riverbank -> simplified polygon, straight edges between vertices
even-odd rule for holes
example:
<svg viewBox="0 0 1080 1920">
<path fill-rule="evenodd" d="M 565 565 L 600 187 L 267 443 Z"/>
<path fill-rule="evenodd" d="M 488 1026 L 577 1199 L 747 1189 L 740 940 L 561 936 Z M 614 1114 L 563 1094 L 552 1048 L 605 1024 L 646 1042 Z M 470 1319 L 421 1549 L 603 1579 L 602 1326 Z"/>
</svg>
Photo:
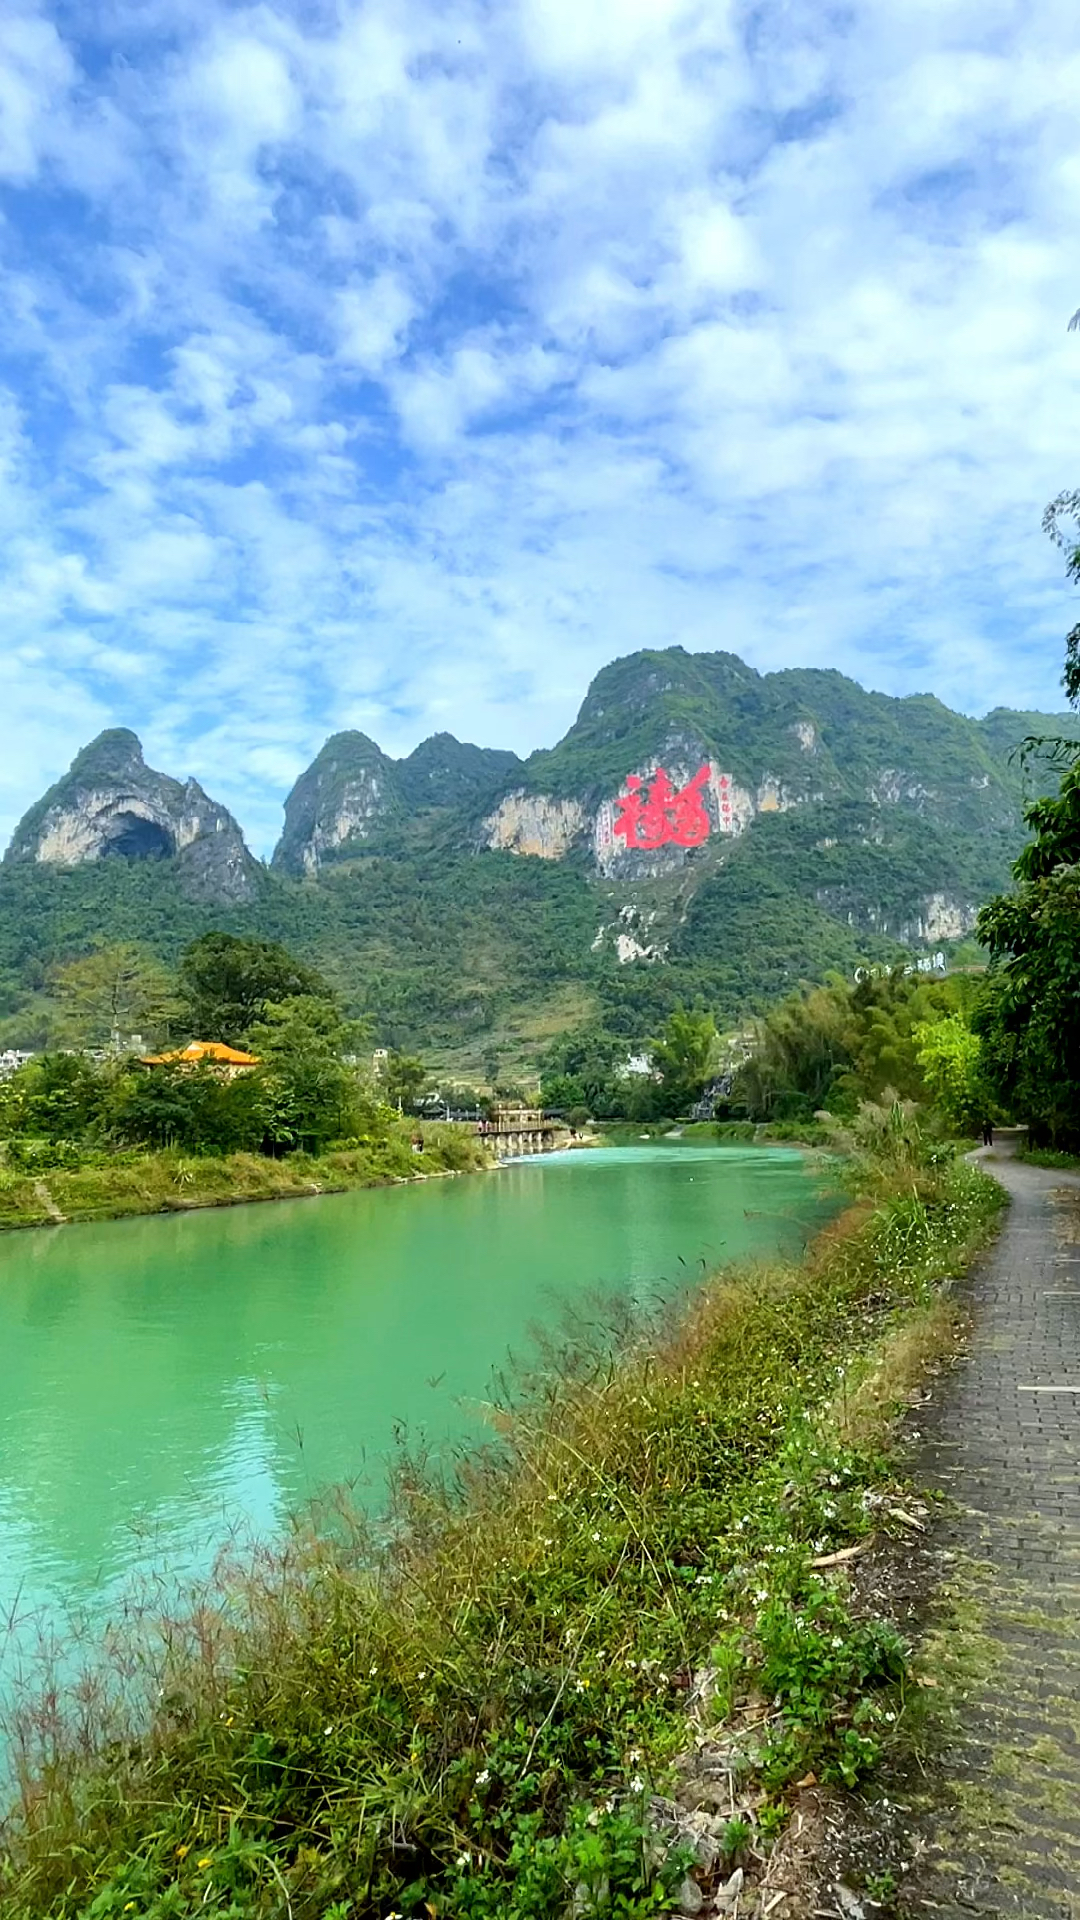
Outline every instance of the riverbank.
<svg viewBox="0 0 1080 1920">
<path fill-rule="evenodd" d="M 945 1285 L 991 1236 L 1003 1196 L 976 1168 L 942 1162 L 899 1136 L 858 1202 L 816 1241 L 805 1263 L 720 1274 L 667 1319 L 626 1333 L 614 1362 L 607 1344 L 491 1415 L 497 1438 L 447 1487 L 414 1468 L 398 1482 L 394 1553 L 378 1556 L 359 1521 L 322 1538 L 297 1538 L 275 1559 L 226 1580 L 219 1612 L 205 1605 L 190 1631 L 174 1622 L 147 1681 L 154 1730 L 140 1736 L 119 1707 L 67 1743 L 51 1718 L 21 1723 L 22 1798 L 0 1847 L 0 1911 L 16 1920 L 101 1915 L 404 1916 L 406 1920 L 538 1920 L 710 1910 L 719 1885 L 743 1874 L 741 1916 L 767 1910 L 758 1890 L 789 1854 L 800 1799 L 817 1779 L 852 1784 L 869 1775 L 920 1696 L 904 1644 L 852 1604 L 847 1569 L 873 1537 L 912 1523 L 886 1444 L 892 1416 L 956 1334 Z"/>
<path fill-rule="evenodd" d="M 0 1165 L 0 1231 L 54 1224 L 77 1223 L 347 1191 L 433 1175 L 484 1170 L 492 1163 L 479 1143 L 459 1127 L 408 1124 L 373 1139 L 316 1155 L 297 1153 L 278 1159 L 247 1153 L 213 1156 L 174 1151 L 88 1155 L 75 1166 L 48 1166 L 35 1171 Z M 422 1154 L 413 1150 L 412 1139 L 419 1135 L 425 1141 Z"/>
</svg>

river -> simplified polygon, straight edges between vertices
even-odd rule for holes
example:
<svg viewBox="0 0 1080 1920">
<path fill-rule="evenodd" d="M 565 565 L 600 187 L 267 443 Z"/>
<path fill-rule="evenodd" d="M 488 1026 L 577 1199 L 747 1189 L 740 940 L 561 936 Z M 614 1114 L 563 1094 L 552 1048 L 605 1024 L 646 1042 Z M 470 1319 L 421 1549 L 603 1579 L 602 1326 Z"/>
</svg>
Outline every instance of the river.
<svg viewBox="0 0 1080 1920">
<path fill-rule="evenodd" d="M 379 1500 L 396 1429 L 437 1443 L 483 1432 L 477 1408 L 509 1351 L 528 1354 L 530 1327 L 557 1324 L 564 1306 L 618 1293 L 642 1302 L 732 1258 L 796 1251 L 836 1207 L 795 1151 L 671 1145 L 561 1153 L 504 1167 L 499 1173 L 296 1201 L 9 1234 L 0 1238 L 0 1696 L 41 1628 L 62 1632 L 72 1617 L 102 1621 L 136 1577 L 187 1578 L 207 1568 L 217 1544 L 235 1528 L 269 1536 L 325 1484 L 349 1481 L 368 1504 Z"/>
</svg>

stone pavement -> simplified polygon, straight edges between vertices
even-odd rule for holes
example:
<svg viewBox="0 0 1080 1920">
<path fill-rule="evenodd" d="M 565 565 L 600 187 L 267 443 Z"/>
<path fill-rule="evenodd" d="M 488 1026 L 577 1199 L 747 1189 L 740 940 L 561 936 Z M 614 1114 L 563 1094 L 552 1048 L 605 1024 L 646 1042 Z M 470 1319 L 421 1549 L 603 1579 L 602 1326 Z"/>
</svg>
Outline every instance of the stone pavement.
<svg viewBox="0 0 1080 1920">
<path fill-rule="evenodd" d="M 930 1820 L 929 1845 L 905 1901 L 904 1913 L 1011 1915 L 1080 1920 L 1080 1176 L 1040 1169 L 1013 1158 L 1013 1140 L 1007 1138 L 974 1156 L 1007 1187 L 1012 1203 L 999 1239 L 964 1284 L 963 1296 L 974 1320 L 971 1348 L 924 1425 L 914 1476 L 948 1496 L 952 1504 L 933 1532 L 942 1579 L 966 1596 L 956 1607 L 957 1627 L 946 1645 L 971 1661 L 972 1684 L 948 1758 L 948 1799 Z"/>
</svg>

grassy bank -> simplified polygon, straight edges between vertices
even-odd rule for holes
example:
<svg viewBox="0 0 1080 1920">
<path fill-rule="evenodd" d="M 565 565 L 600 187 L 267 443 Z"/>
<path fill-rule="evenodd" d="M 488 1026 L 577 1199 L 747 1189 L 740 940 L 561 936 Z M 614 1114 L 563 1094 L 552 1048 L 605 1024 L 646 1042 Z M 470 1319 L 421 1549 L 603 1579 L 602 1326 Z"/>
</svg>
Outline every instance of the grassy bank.
<svg viewBox="0 0 1080 1920">
<path fill-rule="evenodd" d="M 1048 1148 L 1035 1147 L 1022 1142 L 1017 1146 L 1017 1158 L 1034 1165 L 1053 1170 L 1080 1171 L 1080 1154 Z"/>
<path fill-rule="evenodd" d="M 297 1152 L 279 1160 L 248 1152 L 219 1156 L 171 1152 L 72 1153 L 73 1164 L 43 1164 L 40 1169 L 5 1165 L 0 1159 L 0 1229 L 104 1219 L 350 1190 L 428 1174 L 476 1170 L 489 1163 L 474 1138 L 451 1126 L 405 1126 L 368 1141 L 350 1143 L 317 1156 Z M 410 1139 L 417 1132 L 424 1137 L 424 1153 L 413 1152 Z"/>
<path fill-rule="evenodd" d="M 661 1323 L 620 1334 L 617 1359 L 600 1350 L 491 1413 L 496 1437 L 448 1486 L 408 1470 L 399 1483 L 395 1548 L 376 1556 L 358 1522 L 295 1541 L 274 1561 L 224 1578 L 222 1607 L 165 1627 L 146 1690 L 155 1705 L 149 1735 L 98 1712 L 82 1744 L 112 1740 L 87 1759 L 46 1709 L 17 1730 L 23 1789 L 0 1850 L 0 1911 L 11 1920 L 289 1916 L 289 1920 L 563 1920 L 568 1914 L 638 1920 L 684 1905 L 740 1866 L 751 1882 L 786 1827 L 793 1798 L 809 1777 L 852 1784 L 872 1770 L 915 1694 L 902 1641 L 848 1604 L 848 1550 L 901 1521 L 885 1442 L 891 1414 L 952 1330 L 940 1290 L 992 1233 L 1001 1191 L 972 1166 L 920 1163 L 895 1141 L 893 1165 L 868 1173 L 870 1192 L 820 1237 L 805 1264 L 721 1275 Z"/>
</svg>

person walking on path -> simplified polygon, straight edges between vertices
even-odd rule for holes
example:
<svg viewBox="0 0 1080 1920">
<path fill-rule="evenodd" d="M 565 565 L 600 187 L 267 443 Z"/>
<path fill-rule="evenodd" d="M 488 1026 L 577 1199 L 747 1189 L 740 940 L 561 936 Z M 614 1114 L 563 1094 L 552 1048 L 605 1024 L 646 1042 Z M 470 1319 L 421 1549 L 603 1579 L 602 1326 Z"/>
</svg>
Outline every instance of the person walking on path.
<svg viewBox="0 0 1080 1920">
<path fill-rule="evenodd" d="M 993 1145 L 993 1126 L 990 1118 L 985 1118 L 982 1125 L 982 1144 L 988 1147 Z"/>
</svg>

